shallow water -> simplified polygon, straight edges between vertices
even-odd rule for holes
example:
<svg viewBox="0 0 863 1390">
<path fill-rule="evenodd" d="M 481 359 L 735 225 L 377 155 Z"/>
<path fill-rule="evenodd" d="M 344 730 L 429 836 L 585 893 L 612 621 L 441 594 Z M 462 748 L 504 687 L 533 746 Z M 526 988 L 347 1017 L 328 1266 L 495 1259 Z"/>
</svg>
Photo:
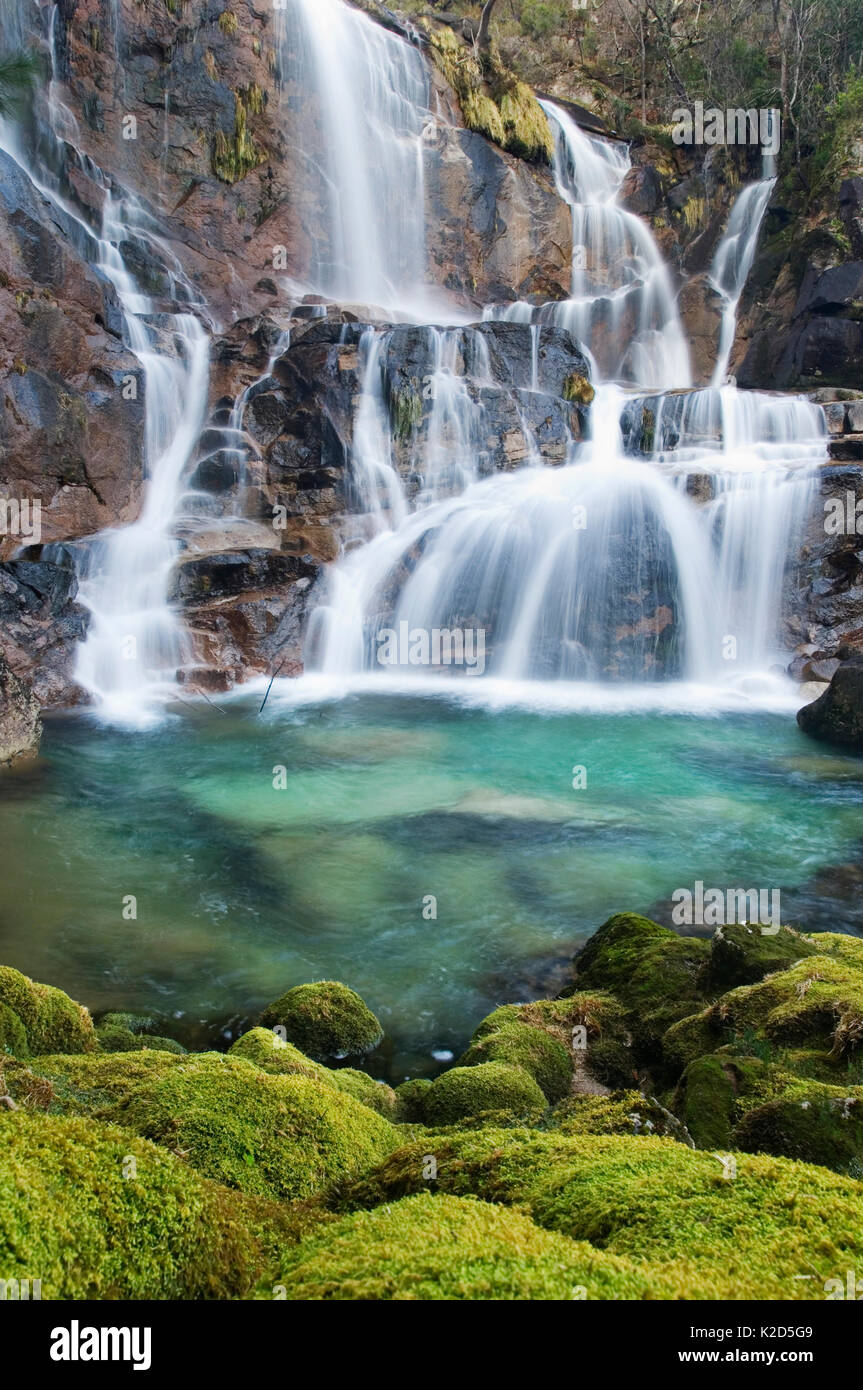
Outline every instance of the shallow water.
<svg viewBox="0 0 863 1390">
<path fill-rule="evenodd" d="M 273 701 L 260 718 L 258 697 L 184 708 L 149 733 L 107 729 L 80 715 L 49 720 L 39 762 L 0 779 L 0 842 L 5 845 L 0 960 L 66 990 L 96 1011 L 123 1006 L 162 1016 L 165 1031 L 198 1043 L 235 1034 L 264 1003 L 297 982 L 335 976 L 356 988 L 379 1015 L 392 1041 L 373 1069 L 396 1080 L 437 1069 L 433 1052 L 459 1052 L 479 1020 L 497 1004 L 558 989 L 573 950 L 614 910 L 633 909 L 669 916 L 671 892 L 701 879 L 706 885 L 780 888 L 790 924 L 855 930 L 853 903 L 839 921 L 822 921 L 810 884 L 819 872 L 860 859 L 863 764 L 804 740 L 789 714 L 724 713 L 721 719 L 665 713 L 532 712 L 473 709 L 437 697 L 362 694 L 295 709 Z M 573 766 L 586 768 L 587 788 L 573 790 Z M 437 919 L 422 916 L 427 894 L 437 898 Z M 137 898 L 137 919 L 123 919 L 126 896 Z M 285 789 L 273 786 L 278 767 L 286 768 Z"/>
</svg>

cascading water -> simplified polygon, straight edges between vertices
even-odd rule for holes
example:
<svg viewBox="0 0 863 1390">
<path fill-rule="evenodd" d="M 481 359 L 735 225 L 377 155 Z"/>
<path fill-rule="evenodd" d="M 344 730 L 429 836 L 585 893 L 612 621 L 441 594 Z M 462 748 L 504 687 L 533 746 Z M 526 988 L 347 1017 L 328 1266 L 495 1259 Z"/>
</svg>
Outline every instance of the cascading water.
<svg viewBox="0 0 863 1390">
<path fill-rule="evenodd" d="M 783 656 L 778 635 L 786 557 L 793 552 L 812 496 L 814 468 L 826 456 L 823 413 L 807 401 L 725 388 L 689 391 L 689 355 L 667 269 L 646 225 L 615 202 L 630 164 L 624 147 L 585 135 L 561 110 L 545 103 L 556 132 L 557 189 L 573 209 L 573 297 L 538 309 L 526 304 L 487 308 L 485 315 L 531 326 L 531 389 L 537 391 L 538 326 L 550 323 L 566 328 L 587 353 L 599 384 L 591 412 L 591 439 L 570 447 L 566 466 L 549 470 L 534 455 L 518 472 L 485 478 L 476 463 L 482 405 L 471 400 L 452 355 L 441 402 L 436 397 L 428 427 L 418 432 L 411 467 L 425 479 L 441 477 L 435 420 L 462 420 L 470 404 L 475 426 L 448 431 L 457 442 L 462 471 L 448 472 L 450 497 L 421 486 L 409 506 L 392 459 L 392 421 L 377 360 L 366 384 L 359 419 L 374 418 L 372 449 L 365 428 L 355 454 L 366 477 L 385 459 L 387 483 L 401 494 L 367 543 L 333 566 L 309 630 L 309 667 L 330 676 L 356 678 L 361 671 L 379 670 L 381 631 L 482 630 L 488 675 L 500 682 L 691 683 L 716 690 L 727 685 L 757 695 L 772 662 Z M 765 180 L 739 199 L 715 263 L 733 317 L 758 238 L 744 219 L 754 205 L 759 221 L 771 187 Z"/>
<path fill-rule="evenodd" d="M 340 0 L 289 0 L 278 14 L 282 76 L 302 94 L 291 114 L 291 124 L 304 149 L 317 155 L 308 159 L 306 199 L 316 201 L 322 217 L 314 230 L 314 255 L 306 277 L 313 289 L 330 298 L 396 308 L 403 312 L 428 312 L 429 301 L 422 288 L 426 279 L 423 155 L 423 132 L 431 122 L 429 73 L 419 51 Z"/>
<path fill-rule="evenodd" d="M 711 385 L 720 386 L 725 381 L 735 336 L 738 304 L 753 262 L 761 226 L 775 182 L 772 157 L 765 153 L 761 180 L 745 187 L 735 201 L 725 234 L 720 243 L 710 271 L 710 280 L 722 297 L 722 312 L 719 347 Z"/>
<path fill-rule="evenodd" d="M 177 668 L 188 654 L 184 629 L 169 602 L 170 578 L 178 547 L 172 533 L 182 492 L 182 478 L 204 420 L 208 382 L 209 339 L 200 319 L 193 312 L 162 314 L 156 302 L 139 292 L 118 248 L 125 243 L 144 245 L 165 268 L 172 300 L 205 312 L 148 214 L 132 195 L 117 197 L 104 173 L 76 148 L 77 124 L 62 100 L 58 55 L 58 10 L 55 5 L 48 15 L 48 38 L 52 69 L 44 116 L 25 132 L 4 124 L 0 142 L 42 195 L 51 201 L 92 265 L 112 284 L 120 304 L 126 344 L 142 366 L 145 389 L 145 493 L 138 521 L 122 529 L 107 531 L 73 548 L 80 580 L 79 597 L 92 613 L 87 636 L 79 650 L 76 677 L 106 717 L 134 724 L 147 723 L 175 686 Z M 83 175 L 102 192 L 102 224 L 96 232 L 70 199 L 66 185 L 69 161 L 76 162 Z M 16 17 L 18 42 L 29 32 L 22 8 Z"/>
</svg>

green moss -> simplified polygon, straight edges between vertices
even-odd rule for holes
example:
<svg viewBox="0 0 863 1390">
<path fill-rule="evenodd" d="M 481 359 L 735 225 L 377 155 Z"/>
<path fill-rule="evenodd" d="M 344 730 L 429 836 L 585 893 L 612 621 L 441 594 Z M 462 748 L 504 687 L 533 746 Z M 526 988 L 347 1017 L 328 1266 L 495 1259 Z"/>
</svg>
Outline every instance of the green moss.
<svg viewBox="0 0 863 1390">
<path fill-rule="evenodd" d="M 7 1054 L 23 1059 L 29 1058 L 29 1050 L 25 1028 L 17 1014 L 5 1004 L 0 1004 L 0 1055 Z"/>
<path fill-rule="evenodd" d="M 639 1298 L 650 1296 L 649 1282 L 626 1261 L 600 1253 L 588 1246 L 542 1230 L 526 1216 L 477 1201 L 421 1194 L 375 1211 L 352 1214 L 318 1232 L 289 1252 L 276 1275 L 259 1285 L 259 1298 L 273 1298 L 274 1287 L 281 1286 L 278 1295 L 292 1301 L 343 1300 L 367 1301 L 432 1300 L 549 1300 Z"/>
<path fill-rule="evenodd" d="M 563 399 L 586 406 L 591 404 L 595 396 L 595 391 L 588 378 L 576 373 L 572 373 L 566 377 L 563 387 Z"/>
<path fill-rule="evenodd" d="M 488 1033 L 473 1043 L 461 1059 L 461 1065 L 468 1066 L 486 1062 L 500 1062 L 521 1068 L 533 1078 L 549 1102 L 553 1103 L 568 1094 L 572 1084 L 573 1066 L 571 1054 L 564 1044 L 542 1028 L 518 1022 L 506 1024 L 496 1032 Z"/>
<path fill-rule="evenodd" d="M 400 1123 L 423 1123 L 425 1099 L 432 1085 L 431 1081 L 425 1078 L 417 1078 L 406 1081 L 395 1088 L 396 1104 L 396 1120 Z"/>
<path fill-rule="evenodd" d="M 389 1120 L 396 1119 L 397 1103 L 395 1091 L 387 1084 L 377 1081 L 364 1072 L 349 1068 L 343 1068 L 331 1072 L 334 1086 Z"/>
<path fill-rule="evenodd" d="M 233 37 L 237 34 L 239 26 L 236 15 L 231 10 L 226 10 L 220 14 L 217 21 L 220 29 L 224 35 Z"/>
<path fill-rule="evenodd" d="M 143 1083 L 110 1114 L 114 1121 L 183 1155 L 190 1165 L 205 1175 L 250 1194 L 287 1199 L 300 1198 L 373 1164 L 396 1144 L 398 1132 L 383 1119 L 349 1096 L 304 1076 L 271 1076 L 244 1059 L 211 1054 L 182 1060 L 162 1076 Z"/>
<path fill-rule="evenodd" d="M 486 1130 L 435 1137 L 436 1191 L 520 1206 L 540 1225 L 630 1259 L 650 1277 L 653 1296 L 692 1299 L 792 1299 L 824 1297 L 820 1281 L 854 1265 L 863 1237 L 863 1184 L 814 1166 L 761 1155 L 736 1155 L 736 1178 L 723 1177 L 728 1170 L 715 1156 L 660 1137 L 580 1136 L 522 1130 Z M 397 1151 L 375 1170 L 340 1194 L 341 1207 L 378 1205 L 427 1188 L 421 1164 L 428 1140 L 419 1140 Z M 810 1282 L 795 1279 L 801 1270 L 818 1276 Z"/>
<path fill-rule="evenodd" d="M 0 1001 L 18 1017 L 25 1030 L 27 1045 L 31 1054 L 59 1052 L 92 1052 L 96 1046 L 95 1033 L 89 1012 L 59 989 L 34 982 L 14 969 L 0 966 Z"/>
<path fill-rule="evenodd" d="M 278 1209 L 247 1204 L 241 1197 L 203 1179 L 162 1149 L 113 1128 L 86 1120 L 21 1113 L 7 1114 L 0 1124 L 0 1268 L 4 1279 L 42 1279 L 42 1299 L 229 1299 L 243 1296 L 259 1277 L 272 1248 L 278 1244 Z"/>
<path fill-rule="evenodd" d="M 341 983 L 329 980 L 295 987 L 268 1006 L 262 1013 L 260 1022 L 265 1027 L 281 1027 L 285 1029 L 287 1039 L 309 1056 L 318 1060 L 365 1054 L 374 1049 L 382 1039 L 383 1031 L 379 1022 L 356 993 Z"/>
<path fill-rule="evenodd" d="M 728 1148 L 731 1144 L 731 1131 L 734 1125 L 736 1090 L 735 1080 L 729 1061 L 712 1055 L 700 1058 L 689 1065 L 681 1081 L 675 1107 L 698 1148 Z"/>
<path fill-rule="evenodd" d="M 745 1034 L 747 1029 L 775 1044 L 793 1044 L 832 1051 L 835 1056 L 848 1056 L 856 1052 L 863 1040 L 863 972 L 856 965 L 835 956 L 814 955 L 754 985 L 740 987 L 723 995 L 710 1010 L 711 1022 L 723 1029 L 727 1040 Z"/>
<path fill-rule="evenodd" d="M 242 1058 L 253 1063 L 273 1075 L 286 1074 L 303 1075 L 317 1080 L 324 1084 L 332 1084 L 332 1074 L 329 1069 L 309 1059 L 300 1050 L 284 1040 L 270 1029 L 258 1026 L 243 1035 L 229 1049 L 229 1056 Z"/>
<path fill-rule="evenodd" d="M 710 944 L 710 955 L 703 969 L 699 984 L 705 994 L 720 992 L 737 986 L 759 982 L 767 974 L 788 968 L 798 960 L 816 953 L 817 948 L 811 941 L 788 928 L 782 926 L 775 935 L 763 935 L 759 927 L 739 924 L 719 927 Z"/>
<path fill-rule="evenodd" d="M 556 1105 L 547 1122 L 549 1128 L 567 1134 L 611 1134 L 668 1136 L 686 1142 L 688 1138 L 681 1123 L 655 1099 L 635 1090 L 629 1089 L 604 1095 L 586 1094 L 569 1097 Z"/>
<path fill-rule="evenodd" d="M 147 1050 L 167 1051 L 180 1055 L 186 1055 L 186 1049 L 180 1044 L 171 1039 L 152 1034 L 140 1035 L 113 1023 L 96 1028 L 96 1036 L 100 1049 L 107 1052 L 125 1052 Z"/>
<path fill-rule="evenodd" d="M 153 1020 L 150 1016 L 128 1012 L 111 1012 L 99 1017 L 97 1027 L 102 1028 L 114 1026 L 125 1029 L 133 1033 L 139 1033 L 148 1032 L 153 1026 Z"/>
<path fill-rule="evenodd" d="M 676 1073 L 682 1071 L 697 1058 L 713 1052 L 723 1041 L 721 1025 L 714 1021 L 710 1010 L 705 1010 L 700 1013 L 689 1016 L 674 1024 L 667 1030 L 662 1039 L 662 1052 L 667 1068 Z"/>
<path fill-rule="evenodd" d="M 425 1122 L 430 1125 L 443 1126 L 454 1124 L 466 1117 L 500 1110 L 509 1111 L 527 1118 L 538 1118 L 545 1110 L 545 1099 L 537 1083 L 522 1068 L 497 1062 L 485 1062 L 478 1065 L 455 1067 L 436 1078 L 424 1099 L 423 1109 Z"/>
<path fill-rule="evenodd" d="M 467 128 L 478 132 L 512 154 L 530 160 L 551 162 L 554 146 L 552 134 L 546 115 L 531 89 L 503 67 L 498 55 L 486 55 L 483 63 L 473 49 L 464 44 L 449 27 L 433 28 L 426 22 L 432 59 L 456 93 Z"/>
<path fill-rule="evenodd" d="M 179 1058 L 166 1051 L 141 1051 L 123 1053 L 43 1056 L 14 1068 L 7 1067 L 6 1074 L 10 1092 L 18 1103 L 60 1114 L 102 1116 L 130 1097 L 138 1085 L 163 1074 L 178 1062 Z"/>
<path fill-rule="evenodd" d="M 668 1027 L 682 1017 L 698 1011 L 701 1001 L 697 978 L 710 952 L 710 944 L 703 939 L 682 937 L 675 932 L 636 914 L 624 913 L 611 917 L 586 944 L 575 960 L 576 987 L 610 991 L 626 1006 L 634 1040 L 641 1050 L 655 1054 L 659 1040 Z"/>
<path fill-rule="evenodd" d="M 859 1175 L 863 1170 L 863 1087 L 844 1088 L 808 1080 L 790 1078 L 784 1096 L 747 1110 L 730 1135 L 733 1146 L 754 1152 L 780 1155 Z"/>
</svg>

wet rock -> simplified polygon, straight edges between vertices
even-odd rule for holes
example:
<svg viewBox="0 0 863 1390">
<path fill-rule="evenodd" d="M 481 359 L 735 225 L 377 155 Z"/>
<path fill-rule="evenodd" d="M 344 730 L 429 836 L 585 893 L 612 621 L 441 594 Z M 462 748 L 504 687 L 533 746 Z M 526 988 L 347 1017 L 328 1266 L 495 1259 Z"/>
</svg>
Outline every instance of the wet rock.
<svg viewBox="0 0 863 1390">
<path fill-rule="evenodd" d="M 41 725 L 39 705 L 30 687 L 14 673 L 4 655 L 0 651 L 0 764 L 6 764 L 38 749 L 41 736 Z"/>
<path fill-rule="evenodd" d="M 42 707 L 76 703 L 83 696 L 73 677 L 77 645 L 86 634 L 88 619 L 87 611 L 76 601 L 77 583 L 69 557 L 61 554 L 56 562 L 43 559 L 13 561 L 0 565 L 0 650 L 15 673 L 31 685 Z"/>
<path fill-rule="evenodd" d="M 722 297 L 710 282 L 707 273 L 693 276 L 684 283 L 679 296 L 678 305 L 683 324 L 689 340 L 691 362 L 696 385 L 710 383 L 718 352 L 722 315 Z"/>
<path fill-rule="evenodd" d="M 863 655 L 858 655 L 842 663 L 835 672 L 828 688 L 817 700 L 798 711 L 797 722 L 805 733 L 824 741 L 858 750 L 863 750 Z"/>
</svg>

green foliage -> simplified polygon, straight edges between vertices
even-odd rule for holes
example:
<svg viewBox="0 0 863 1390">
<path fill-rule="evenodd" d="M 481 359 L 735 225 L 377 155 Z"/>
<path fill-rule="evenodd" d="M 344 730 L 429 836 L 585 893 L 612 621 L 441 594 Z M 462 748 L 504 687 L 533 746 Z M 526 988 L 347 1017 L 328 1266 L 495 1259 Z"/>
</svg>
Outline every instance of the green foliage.
<svg viewBox="0 0 863 1390">
<path fill-rule="evenodd" d="M 0 117 L 13 118 L 21 114 L 32 95 L 42 70 L 41 61 L 36 53 L 19 52 L 0 56 Z"/>
<path fill-rule="evenodd" d="M 650 1282 L 626 1260 L 603 1254 L 586 1244 L 541 1230 L 526 1216 L 474 1200 L 421 1194 L 374 1211 L 353 1214 L 316 1232 L 286 1254 L 276 1275 L 259 1285 L 259 1298 L 272 1298 L 274 1286 L 283 1286 L 288 1300 L 346 1300 L 369 1301 L 428 1300 L 546 1300 L 640 1298 L 649 1296 Z"/>
<path fill-rule="evenodd" d="M 0 966 L 0 1003 L 17 1016 L 26 1034 L 26 1045 L 32 1055 L 56 1052 L 85 1052 L 95 1050 L 96 1044 L 94 1028 L 88 1011 L 59 989 L 34 982 L 10 967 Z M 10 1034 L 20 1037 L 10 1020 L 7 1025 Z"/>
<path fill-rule="evenodd" d="M 214 137 L 212 156 L 213 171 L 221 181 L 232 184 L 241 180 L 253 169 L 262 163 L 266 157 L 266 153 L 248 129 L 248 109 L 244 94 L 240 89 L 234 92 L 235 102 L 234 134 L 228 138 L 222 130 L 217 130 Z"/>
<path fill-rule="evenodd" d="M 520 20 L 521 33 L 535 39 L 542 39 L 561 31 L 566 22 L 568 10 L 563 0 L 524 0 Z"/>
<path fill-rule="evenodd" d="M 262 1013 L 260 1022 L 265 1027 L 284 1027 L 288 1040 L 309 1056 L 318 1060 L 361 1055 L 374 1049 L 383 1038 L 383 1028 L 357 993 L 342 984 L 331 980 L 296 986 L 268 1006 Z"/>
<path fill-rule="evenodd" d="M 200 1177 L 163 1150 L 112 1127 L 85 1120 L 19 1112 L 6 1115 L 0 1123 L 0 1267 L 3 1279 L 42 1279 L 42 1299 L 103 1300 L 241 1298 L 257 1280 L 278 1239 L 281 1216 L 276 1206 L 251 1203 Z"/>
<path fill-rule="evenodd" d="M 483 55 L 484 62 L 447 27 L 431 28 L 426 24 L 432 58 L 456 93 L 466 125 L 515 155 L 530 160 L 552 162 L 553 139 L 546 115 L 530 88 L 505 68 L 496 54 Z"/>
</svg>

